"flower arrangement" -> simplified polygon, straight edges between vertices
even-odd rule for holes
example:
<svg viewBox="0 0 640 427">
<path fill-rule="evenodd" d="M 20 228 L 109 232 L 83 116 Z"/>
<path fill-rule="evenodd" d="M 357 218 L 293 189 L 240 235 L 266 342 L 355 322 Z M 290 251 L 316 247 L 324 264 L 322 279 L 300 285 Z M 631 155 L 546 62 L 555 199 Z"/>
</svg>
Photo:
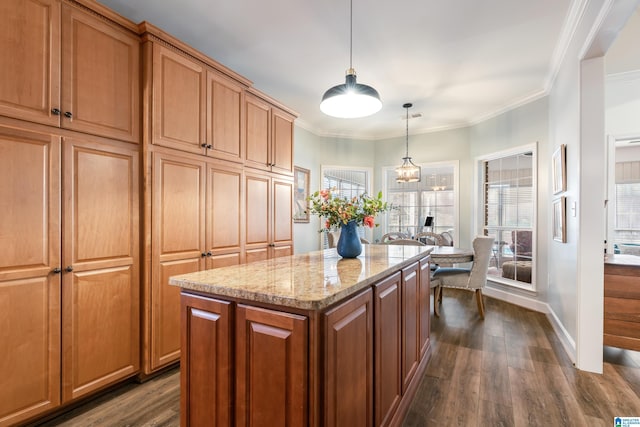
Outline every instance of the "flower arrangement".
<svg viewBox="0 0 640 427">
<path fill-rule="evenodd" d="M 311 202 L 311 206 L 308 210 L 309 213 L 315 214 L 322 218 L 325 218 L 325 228 L 319 231 L 325 231 L 337 227 L 341 227 L 350 221 L 354 221 L 359 225 L 367 226 L 371 228 L 379 226 L 375 222 L 374 218 L 376 214 L 388 210 L 390 207 L 387 202 L 382 202 L 382 192 L 378 192 L 377 197 L 370 197 L 366 193 L 349 199 L 338 195 L 335 188 L 317 191 L 306 199 Z"/>
</svg>

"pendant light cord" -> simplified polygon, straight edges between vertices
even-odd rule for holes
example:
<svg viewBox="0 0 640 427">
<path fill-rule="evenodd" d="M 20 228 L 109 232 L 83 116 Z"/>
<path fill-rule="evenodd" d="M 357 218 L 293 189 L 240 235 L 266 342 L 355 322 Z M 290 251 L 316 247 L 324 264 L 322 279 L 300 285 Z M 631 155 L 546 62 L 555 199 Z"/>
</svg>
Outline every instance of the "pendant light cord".
<svg viewBox="0 0 640 427">
<path fill-rule="evenodd" d="M 353 69 L 352 64 L 352 59 L 353 29 L 353 0 L 350 0 L 350 66 L 350 70 Z"/>
<path fill-rule="evenodd" d="M 408 119 L 409 121 L 408 113 L 409 107 L 406 107 L 406 152 L 405 157 L 408 158 L 408 135 L 409 137 L 408 131 L 409 133 L 408 126 Z"/>
</svg>

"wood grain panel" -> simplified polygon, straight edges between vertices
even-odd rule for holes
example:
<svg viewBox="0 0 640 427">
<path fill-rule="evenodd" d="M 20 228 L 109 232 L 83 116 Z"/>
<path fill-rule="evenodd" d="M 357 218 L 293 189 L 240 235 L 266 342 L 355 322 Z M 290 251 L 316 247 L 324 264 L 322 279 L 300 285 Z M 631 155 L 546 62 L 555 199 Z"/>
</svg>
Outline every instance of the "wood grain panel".
<svg viewBox="0 0 640 427">
<path fill-rule="evenodd" d="M 154 183 L 153 202 L 154 222 L 153 233 L 156 237 L 153 242 L 157 253 L 164 257 L 193 257 L 200 253 L 204 246 L 204 226 L 205 208 L 204 195 L 205 181 L 204 164 L 200 162 L 154 153 Z"/>
<path fill-rule="evenodd" d="M 419 261 L 419 338 L 420 360 L 430 351 L 430 263 L 428 259 Z"/>
<path fill-rule="evenodd" d="M 0 425 L 12 425 L 58 405 L 60 401 L 60 306 L 61 290 L 60 275 L 51 272 L 60 265 L 60 184 L 60 137 L 0 127 L 0 344 L 0 376 L 2 383 L 0 390 Z"/>
<path fill-rule="evenodd" d="M 233 350 L 231 331 L 233 321 L 230 303 L 218 300 L 182 294 L 182 324 L 183 331 L 181 364 L 184 368 L 181 378 L 181 426 L 204 426 L 219 427 L 232 425 L 231 403 L 233 398 L 232 356 Z"/>
<path fill-rule="evenodd" d="M 138 197 L 137 181 L 138 161 L 137 153 L 105 151 L 76 141 L 66 140 L 73 143 L 70 153 L 65 157 L 67 168 L 71 168 L 72 187 L 65 186 L 65 194 L 69 194 L 75 201 L 72 212 L 65 212 L 70 221 L 65 223 L 65 227 L 73 227 L 65 234 L 74 236 L 74 248 L 71 260 L 66 259 L 73 264 L 117 258 L 124 259 L 136 256 L 137 245 L 133 240 L 137 238 L 136 226 Z"/>
<path fill-rule="evenodd" d="M 153 45 L 153 139 L 151 143 L 198 154 L 204 154 L 205 150 L 202 146 L 205 142 L 205 116 L 206 112 L 205 99 L 206 73 L 203 65 L 179 54 L 157 43 Z"/>
<path fill-rule="evenodd" d="M 134 279 L 134 272 L 132 266 L 76 273 L 65 273 L 63 292 L 63 400 L 67 401 L 87 394 L 135 373 L 139 367 L 139 312 L 138 301 L 139 285 Z"/>
<path fill-rule="evenodd" d="M 236 338 L 236 426 L 308 426 L 307 406 L 307 368 L 308 340 L 307 319 L 303 316 L 242 305 L 237 306 Z"/>
<path fill-rule="evenodd" d="M 245 165 L 251 167 L 266 170 L 271 170 L 270 163 L 271 163 L 270 128 L 270 114 L 271 108 L 269 104 L 254 95 L 246 93 L 245 98 Z"/>
<path fill-rule="evenodd" d="M 215 72 L 207 70 L 207 144 L 212 146 L 207 151 L 207 155 L 241 163 L 243 152 L 241 133 L 242 133 L 242 109 L 243 95 L 242 86 L 226 78 Z"/>
<path fill-rule="evenodd" d="M 374 286 L 374 292 L 375 366 L 375 426 L 388 426 L 400 402 L 402 396 L 401 367 L 401 274 L 397 273 Z"/>
<path fill-rule="evenodd" d="M 274 108 L 272 110 L 273 135 L 272 140 L 272 171 L 278 173 L 293 174 L 293 125 L 294 117 L 278 109 Z"/>
<path fill-rule="evenodd" d="M 273 242 L 277 244 L 282 242 L 293 241 L 293 182 L 277 179 L 273 179 Z"/>
<path fill-rule="evenodd" d="M 162 262 L 157 271 L 156 278 L 153 282 L 151 299 L 152 303 L 151 336 L 151 368 L 156 369 L 178 360 L 180 356 L 180 288 L 169 285 L 168 281 L 171 276 L 199 271 L 201 267 L 201 258 Z"/>
<path fill-rule="evenodd" d="M 0 425 L 11 425 L 21 420 L 57 406 L 60 400 L 60 294 L 59 276 L 52 276 L 0 281 L 0 341 L 3 349 L 0 353 L 0 373 L 3 385 L 0 389 Z"/>
<path fill-rule="evenodd" d="M 640 300 L 640 280 L 637 275 L 635 276 L 619 275 L 613 275 L 607 274 L 605 277 L 605 284 L 604 293 L 605 297 L 612 297 L 633 299 Z M 640 269 L 636 268 L 636 274 L 640 273 Z"/>
<path fill-rule="evenodd" d="M 47 135 L 4 128 L 0 129 L 0 279 L 45 276 L 55 267 L 59 267 L 60 253 L 60 201 L 60 138 Z"/>
<path fill-rule="evenodd" d="M 5 59 L 0 62 L 0 114 L 17 118 L 55 126 L 60 126 L 60 116 L 52 114 L 52 109 L 60 107 L 60 2 L 56 0 L 3 0 L 0 4 L 0 49 Z"/>
<path fill-rule="evenodd" d="M 227 254 L 214 255 L 207 259 L 207 269 L 210 269 L 222 267 L 235 265 L 239 265 L 241 262 L 241 253 L 229 253 Z"/>
<path fill-rule="evenodd" d="M 248 263 L 265 260 L 269 259 L 269 251 L 267 247 L 261 247 L 263 248 L 252 249 L 246 250 L 245 255 L 245 262 Z"/>
<path fill-rule="evenodd" d="M 139 87 L 140 75 L 140 39 L 130 33 L 109 24 L 104 20 L 65 4 L 62 10 L 63 25 L 62 30 L 63 55 L 62 80 L 62 111 L 72 113 L 72 118 L 62 117 L 62 127 L 136 143 L 140 141 L 140 91 Z"/>
<path fill-rule="evenodd" d="M 245 226 L 246 232 L 246 244 L 265 244 L 269 243 L 271 217 L 270 210 L 270 179 L 268 176 L 245 174 L 245 190 L 246 222 Z"/>
<path fill-rule="evenodd" d="M 272 252 L 271 257 L 275 258 L 293 255 L 293 246 L 291 245 L 284 245 L 282 246 L 275 246 L 271 248 Z"/>
<path fill-rule="evenodd" d="M 365 426 L 373 425 L 374 420 L 373 407 L 373 327 L 372 292 L 368 290 L 350 299 L 327 312 L 324 321 L 324 326 L 326 337 L 325 350 L 324 407 L 325 425 L 340 427 Z"/>
<path fill-rule="evenodd" d="M 214 250 L 234 248 L 240 251 L 242 238 L 243 199 L 244 193 L 242 189 L 242 171 L 238 169 L 230 169 L 215 165 L 208 165 L 207 210 L 207 248 Z"/>
<path fill-rule="evenodd" d="M 402 270 L 402 337 L 403 341 L 402 346 L 402 386 L 403 393 L 406 391 L 417 369 L 420 358 L 420 345 L 419 341 L 420 321 L 419 315 L 420 309 L 420 293 L 418 277 L 418 263 L 416 263 Z"/>
<path fill-rule="evenodd" d="M 624 321 L 640 323 L 640 300 L 633 299 L 619 298 L 605 297 L 604 301 L 605 311 L 604 316 L 605 320 L 620 320 Z"/>
</svg>

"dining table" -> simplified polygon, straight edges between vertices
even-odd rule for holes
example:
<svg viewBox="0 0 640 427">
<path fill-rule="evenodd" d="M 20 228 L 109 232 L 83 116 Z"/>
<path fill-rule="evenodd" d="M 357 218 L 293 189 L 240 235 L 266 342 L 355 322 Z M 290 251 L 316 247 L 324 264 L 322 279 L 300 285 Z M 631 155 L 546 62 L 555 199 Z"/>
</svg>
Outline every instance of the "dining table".
<svg viewBox="0 0 640 427">
<path fill-rule="evenodd" d="M 433 249 L 430 254 L 432 262 L 443 267 L 450 267 L 457 264 L 472 262 L 474 257 L 473 249 L 468 249 L 449 246 L 428 246 Z"/>
</svg>

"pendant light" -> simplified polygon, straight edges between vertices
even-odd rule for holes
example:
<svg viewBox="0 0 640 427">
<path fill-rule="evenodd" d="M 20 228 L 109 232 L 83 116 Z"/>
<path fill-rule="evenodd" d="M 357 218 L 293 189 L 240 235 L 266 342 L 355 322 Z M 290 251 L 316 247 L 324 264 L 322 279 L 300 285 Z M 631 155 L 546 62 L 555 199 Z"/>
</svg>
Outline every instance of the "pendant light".
<svg viewBox="0 0 640 427">
<path fill-rule="evenodd" d="M 366 85 L 357 83 L 356 78 L 356 73 L 352 65 L 353 15 L 353 0 L 350 0 L 350 61 L 349 68 L 346 72 L 346 80 L 344 84 L 337 85 L 328 89 L 324 94 L 320 106 L 321 111 L 330 116 L 341 118 L 356 118 L 368 116 L 377 112 L 381 109 L 382 105 L 379 94 L 373 87 Z"/>
<path fill-rule="evenodd" d="M 421 167 L 415 165 L 408 153 L 408 148 L 409 132 L 408 128 L 409 118 L 409 108 L 413 107 L 411 103 L 406 103 L 402 105 L 406 110 L 406 153 L 402 165 L 396 168 L 396 182 L 400 183 L 417 182 L 421 181 Z"/>
</svg>

